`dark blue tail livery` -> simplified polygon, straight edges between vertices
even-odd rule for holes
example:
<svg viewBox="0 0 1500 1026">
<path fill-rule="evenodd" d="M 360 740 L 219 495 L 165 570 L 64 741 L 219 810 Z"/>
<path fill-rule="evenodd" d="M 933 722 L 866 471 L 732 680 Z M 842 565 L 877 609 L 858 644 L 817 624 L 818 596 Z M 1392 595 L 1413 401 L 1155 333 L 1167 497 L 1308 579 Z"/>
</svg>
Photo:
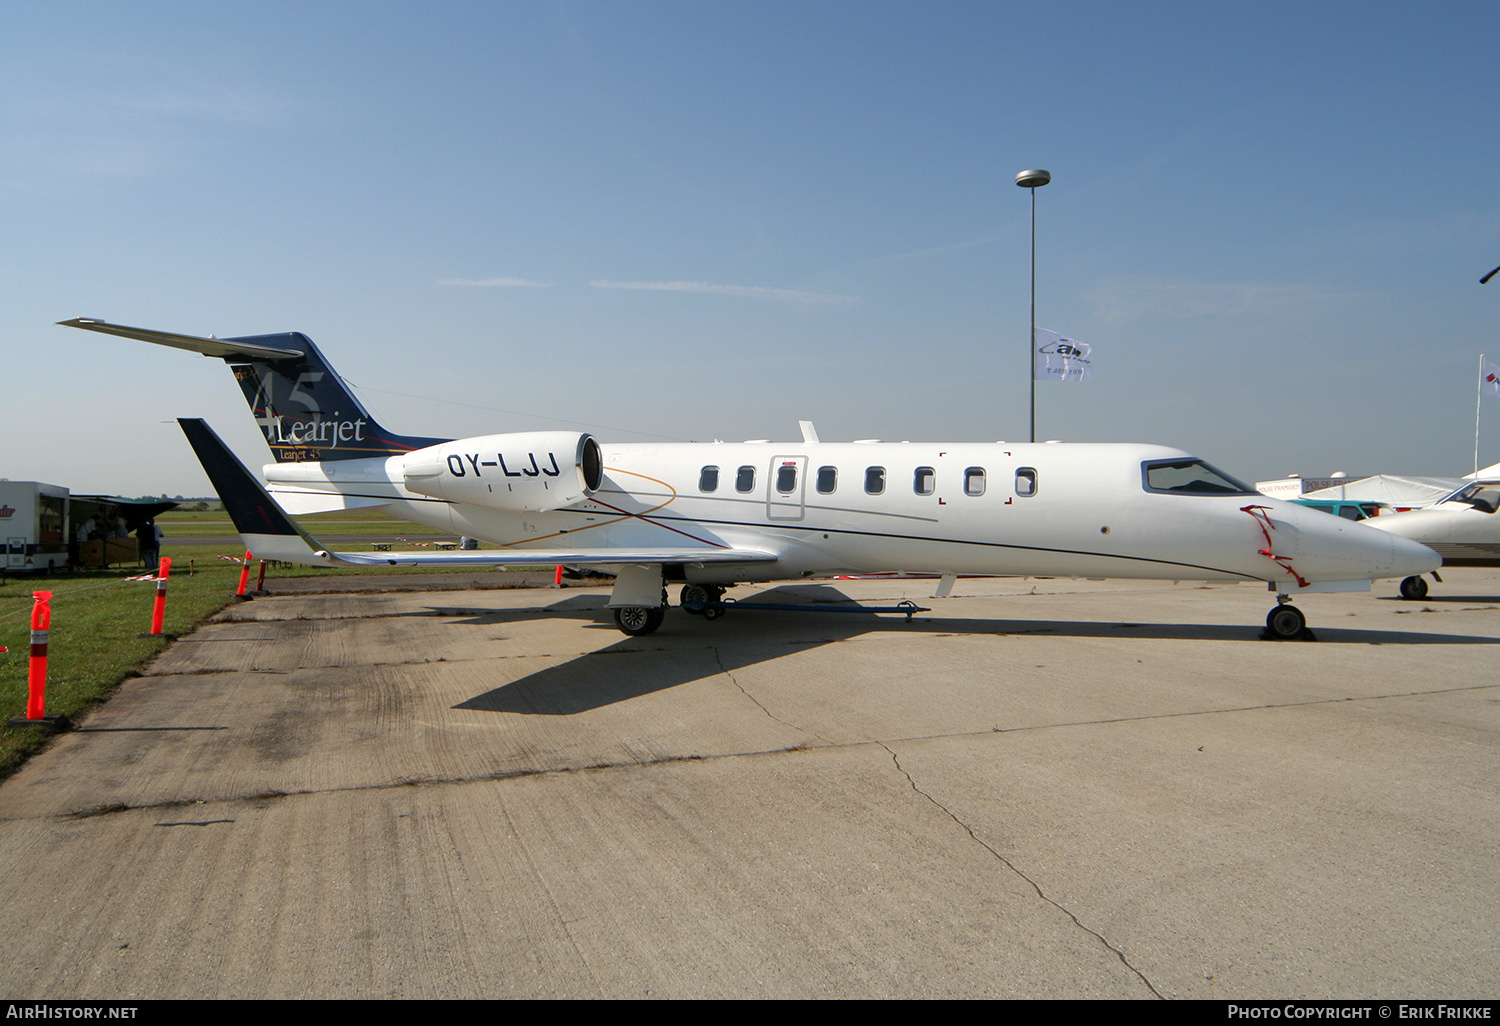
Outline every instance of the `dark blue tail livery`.
<svg viewBox="0 0 1500 1026">
<path fill-rule="evenodd" d="M 304 334 L 290 333 L 226 339 L 227 344 L 242 343 L 257 349 L 283 349 L 289 354 L 283 359 L 274 359 L 225 355 L 277 462 L 331 461 L 396 455 L 439 443 L 446 439 L 396 435 L 384 428 L 372 417 Z"/>
</svg>

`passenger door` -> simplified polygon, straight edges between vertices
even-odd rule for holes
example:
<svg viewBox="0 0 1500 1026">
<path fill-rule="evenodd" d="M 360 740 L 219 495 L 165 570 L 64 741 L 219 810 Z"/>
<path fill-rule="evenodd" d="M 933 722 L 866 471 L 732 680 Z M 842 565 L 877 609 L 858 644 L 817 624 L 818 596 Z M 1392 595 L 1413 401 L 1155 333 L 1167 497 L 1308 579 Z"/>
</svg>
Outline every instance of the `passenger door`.
<svg viewBox="0 0 1500 1026">
<path fill-rule="evenodd" d="M 767 518 L 771 520 L 795 521 L 803 519 L 805 508 L 805 485 L 807 456 L 775 456 L 771 461 L 768 476 Z"/>
</svg>

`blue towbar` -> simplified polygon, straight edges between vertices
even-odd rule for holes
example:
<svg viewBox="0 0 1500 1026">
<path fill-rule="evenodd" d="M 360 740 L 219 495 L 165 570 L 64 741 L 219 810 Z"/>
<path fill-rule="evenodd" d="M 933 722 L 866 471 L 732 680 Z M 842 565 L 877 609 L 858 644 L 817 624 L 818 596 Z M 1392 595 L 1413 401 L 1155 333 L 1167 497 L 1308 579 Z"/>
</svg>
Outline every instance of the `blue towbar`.
<svg viewBox="0 0 1500 1026">
<path fill-rule="evenodd" d="M 901 614 L 909 624 L 915 613 L 931 611 L 929 607 L 922 607 L 909 600 L 903 600 L 893 606 L 882 606 L 815 604 L 794 604 L 771 602 L 747 602 L 731 600 L 681 603 L 681 608 L 692 614 L 702 615 L 709 620 L 717 619 L 730 609 L 741 610 L 826 613 Z"/>
</svg>

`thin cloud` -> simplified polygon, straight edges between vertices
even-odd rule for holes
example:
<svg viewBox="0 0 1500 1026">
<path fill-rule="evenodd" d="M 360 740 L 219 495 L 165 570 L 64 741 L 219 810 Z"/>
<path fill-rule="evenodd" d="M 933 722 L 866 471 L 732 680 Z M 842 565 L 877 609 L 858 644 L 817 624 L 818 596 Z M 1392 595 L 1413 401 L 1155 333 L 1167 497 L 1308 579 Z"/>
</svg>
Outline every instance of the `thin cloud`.
<svg viewBox="0 0 1500 1026">
<path fill-rule="evenodd" d="M 513 288 L 551 288 L 553 283 L 532 281 L 526 279 L 511 277 L 493 277 L 478 279 L 458 278 L 440 279 L 435 283 L 440 286 L 494 287 Z"/>
<path fill-rule="evenodd" d="M 761 286 L 728 285 L 688 281 L 626 281 L 596 280 L 589 283 L 595 288 L 635 290 L 681 292 L 710 295 L 722 295 L 775 300 L 808 304 L 850 304 L 860 302 L 859 297 Z"/>
</svg>

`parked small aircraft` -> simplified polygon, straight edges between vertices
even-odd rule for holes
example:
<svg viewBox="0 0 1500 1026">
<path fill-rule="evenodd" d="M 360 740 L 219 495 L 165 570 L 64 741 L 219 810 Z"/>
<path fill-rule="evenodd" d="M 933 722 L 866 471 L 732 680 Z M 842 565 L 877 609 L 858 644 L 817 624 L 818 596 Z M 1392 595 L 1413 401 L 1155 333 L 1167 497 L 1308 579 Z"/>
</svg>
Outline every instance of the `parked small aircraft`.
<svg viewBox="0 0 1500 1026">
<path fill-rule="evenodd" d="M 1421 509 L 1380 516 L 1367 521 L 1370 525 L 1405 539 L 1417 541 L 1436 551 L 1442 558 L 1444 566 L 1500 566 L 1500 516 L 1495 515 L 1500 506 L 1500 479 L 1482 476 L 1435 503 Z M 1428 585 L 1420 575 L 1411 575 L 1401 581 L 1399 592 L 1404 599 L 1419 600 L 1428 596 Z M 1442 583 L 1435 571 L 1432 576 Z"/>
<path fill-rule="evenodd" d="M 663 623 L 667 581 L 681 582 L 684 607 L 713 616 L 726 585 L 876 572 L 1267 582 L 1278 595 L 1262 636 L 1280 639 L 1308 636 L 1304 615 L 1287 601 L 1295 593 L 1368 590 L 1372 579 L 1418 575 L 1439 566 L 1439 556 L 1421 544 L 1265 496 L 1182 450 L 1144 444 L 821 442 L 808 421 L 798 442 L 602 444 L 589 433 L 564 431 L 506 433 L 452 440 L 393 434 L 371 416 L 304 334 L 289 333 L 220 339 L 174 334 L 79 318 L 59 323 L 221 357 L 230 365 L 277 461 L 264 467 L 268 491 L 200 420 L 181 424 L 250 551 L 267 558 L 322 565 L 557 565 L 604 568 L 616 576 L 609 607 L 626 634 L 649 634 Z M 423 553 L 333 553 L 284 515 L 384 506 L 397 516 L 490 543 L 490 550 Z"/>
</svg>

